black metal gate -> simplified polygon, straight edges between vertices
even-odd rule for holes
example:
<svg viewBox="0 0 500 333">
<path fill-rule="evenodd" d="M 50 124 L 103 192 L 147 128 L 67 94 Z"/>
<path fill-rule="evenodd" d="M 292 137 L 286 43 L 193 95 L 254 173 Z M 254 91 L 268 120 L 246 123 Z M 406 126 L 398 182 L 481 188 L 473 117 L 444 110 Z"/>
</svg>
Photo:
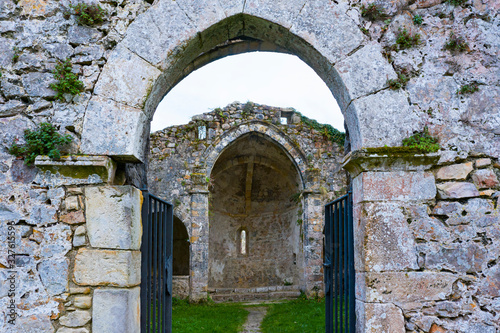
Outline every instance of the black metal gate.
<svg viewBox="0 0 500 333">
<path fill-rule="evenodd" d="M 355 333 L 355 277 L 354 262 L 352 196 L 350 191 L 349 193 L 333 201 L 325 206 L 325 240 L 324 271 L 326 306 L 326 333 Z"/>
<path fill-rule="evenodd" d="M 142 209 L 143 233 L 141 250 L 142 254 L 141 281 L 141 333 L 172 333 L 172 327 L 172 254 L 173 232 L 173 209 L 172 205 L 150 194 L 144 189 L 143 194 L 144 199 Z"/>
</svg>

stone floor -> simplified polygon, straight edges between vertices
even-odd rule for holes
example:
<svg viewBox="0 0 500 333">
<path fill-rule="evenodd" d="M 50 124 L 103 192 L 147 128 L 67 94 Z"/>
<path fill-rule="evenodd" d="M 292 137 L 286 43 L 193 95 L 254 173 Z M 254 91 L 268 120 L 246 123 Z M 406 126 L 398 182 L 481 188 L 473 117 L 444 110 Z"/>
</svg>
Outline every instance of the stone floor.
<svg viewBox="0 0 500 333">
<path fill-rule="evenodd" d="M 261 332 L 260 327 L 260 325 L 267 312 L 267 307 L 249 307 L 245 309 L 249 312 L 246 323 L 244 324 L 243 329 L 239 332 L 242 333 L 259 333 Z"/>
</svg>

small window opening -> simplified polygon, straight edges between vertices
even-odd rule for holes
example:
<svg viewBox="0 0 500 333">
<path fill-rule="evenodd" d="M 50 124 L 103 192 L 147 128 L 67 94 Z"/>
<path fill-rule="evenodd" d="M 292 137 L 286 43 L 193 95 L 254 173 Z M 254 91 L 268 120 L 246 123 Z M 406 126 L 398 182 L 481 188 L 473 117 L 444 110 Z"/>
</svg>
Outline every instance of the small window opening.
<svg viewBox="0 0 500 333">
<path fill-rule="evenodd" d="M 280 120 L 281 125 L 287 125 L 288 123 L 288 119 L 285 117 L 281 117 Z"/>
<path fill-rule="evenodd" d="M 240 233 L 240 254 L 245 255 L 247 254 L 247 235 L 246 230 L 241 230 Z"/>
<path fill-rule="evenodd" d="M 205 126 L 201 125 L 203 126 L 198 126 L 198 139 L 200 140 L 202 140 L 206 139 L 207 135 L 207 131 L 206 126 Z"/>
</svg>

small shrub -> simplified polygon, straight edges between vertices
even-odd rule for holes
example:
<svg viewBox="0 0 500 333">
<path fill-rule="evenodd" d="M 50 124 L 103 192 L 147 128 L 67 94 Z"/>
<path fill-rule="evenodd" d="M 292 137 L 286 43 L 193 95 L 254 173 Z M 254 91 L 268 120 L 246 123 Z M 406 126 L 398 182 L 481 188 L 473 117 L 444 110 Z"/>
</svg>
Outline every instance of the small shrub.
<svg viewBox="0 0 500 333">
<path fill-rule="evenodd" d="M 402 142 L 404 147 L 413 148 L 420 150 L 422 152 L 437 152 L 440 148 L 439 144 L 437 139 L 431 136 L 430 136 L 427 125 L 422 132 L 416 133 L 408 138 L 402 140 Z"/>
<path fill-rule="evenodd" d="M 457 92 L 458 95 L 462 95 L 471 94 L 475 92 L 479 91 L 479 87 L 477 83 L 474 82 L 474 83 L 463 85 L 461 87 Z"/>
<path fill-rule="evenodd" d="M 454 6 L 464 6 L 467 2 L 469 0 L 448 0 L 446 1 L 449 5 L 450 4 Z"/>
<path fill-rule="evenodd" d="M 58 82 L 50 85 L 50 88 L 57 92 L 56 98 L 64 102 L 64 94 L 69 94 L 73 96 L 77 95 L 84 90 L 84 86 L 82 81 L 78 80 L 78 76 L 72 72 L 72 65 L 68 59 L 63 62 L 59 62 L 56 66 L 55 70 L 53 71 L 54 77 Z"/>
<path fill-rule="evenodd" d="M 36 157 L 40 155 L 48 155 L 51 159 L 56 159 L 60 158 L 60 146 L 70 143 L 72 139 L 70 135 L 62 135 L 58 133 L 56 128 L 51 123 L 41 123 L 38 128 L 32 131 L 28 129 L 24 131 L 24 138 L 26 142 L 24 145 L 18 145 L 15 140 L 9 149 L 9 153 L 17 157 L 23 157 L 25 160 L 25 164 L 30 165 L 34 162 Z"/>
<path fill-rule="evenodd" d="M 419 25 L 421 25 L 423 23 L 423 19 L 422 16 L 417 14 L 413 16 L 413 20 L 414 24 Z"/>
<path fill-rule="evenodd" d="M 408 49 L 413 47 L 419 45 L 421 36 L 419 35 L 421 34 L 416 33 L 412 35 L 405 29 L 400 29 L 399 28 L 398 33 L 396 40 L 397 49 L 401 50 L 402 49 Z"/>
<path fill-rule="evenodd" d="M 13 53 L 12 60 L 14 63 L 18 61 L 20 55 L 20 51 L 18 47 L 14 46 L 13 49 L 14 55 Z"/>
<path fill-rule="evenodd" d="M 86 5 L 86 3 L 81 3 L 74 5 L 69 5 L 73 12 L 65 12 L 64 15 L 68 19 L 71 13 L 76 16 L 78 24 L 91 26 L 102 23 L 104 19 L 107 12 L 97 4 Z"/>
<path fill-rule="evenodd" d="M 445 45 L 444 47 L 446 50 L 453 51 L 463 52 L 463 51 L 467 50 L 468 46 L 463 37 L 457 36 L 452 32 L 449 37 L 448 41 Z"/>
<path fill-rule="evenodd" d="M 376 4 L 372 3 L 367 6 L 363 5 L 361 7 L 361 13 L 362 17 L 364 17 L 369 20 L 372 21 L 382 20 L 388 16 L 382 7 Z"/>
<path fill-rule="evenodd" d="M 387 82 L 388 85 L 390 89 L 395 90 L 397 90 L 405 87 L 410 78 L 406 75 L 403 73 L 396 73 L 398 74 L 398 78 L 396 79 L 389 79 Z"/>
</svg>

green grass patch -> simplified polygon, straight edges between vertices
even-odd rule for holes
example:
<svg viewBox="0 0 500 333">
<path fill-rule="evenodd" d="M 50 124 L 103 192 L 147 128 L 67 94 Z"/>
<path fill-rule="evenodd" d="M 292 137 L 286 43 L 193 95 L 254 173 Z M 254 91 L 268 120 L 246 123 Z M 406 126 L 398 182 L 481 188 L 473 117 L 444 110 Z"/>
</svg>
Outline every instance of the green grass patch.
<svg viewBox="0 0 500 333">
<path fill-rule="evenodd" d="M 247 318 L 248 313 L 241 304 L 237 303 L 213 304 L 215 303 L 194 304 L 190 304 L 185 301 L 180 301 L 174 300 L 172 312 L 172 331 L 176 333 L 197 333 L 201 332 L 210 333 L 236 333 L 241 329 Z"/>
<path fill-rule="evenodd" d="M 325 331 L 325 303 L 324 299 L 319 300 L 300 298 L 299 299 L 284 303 L 274 304 L 269 305 L 267 314 L 261 325 L 261 329 L 263 333 L 279 333 L 283 332 L 292 333 L 316 333 Z"/>
</svg>

